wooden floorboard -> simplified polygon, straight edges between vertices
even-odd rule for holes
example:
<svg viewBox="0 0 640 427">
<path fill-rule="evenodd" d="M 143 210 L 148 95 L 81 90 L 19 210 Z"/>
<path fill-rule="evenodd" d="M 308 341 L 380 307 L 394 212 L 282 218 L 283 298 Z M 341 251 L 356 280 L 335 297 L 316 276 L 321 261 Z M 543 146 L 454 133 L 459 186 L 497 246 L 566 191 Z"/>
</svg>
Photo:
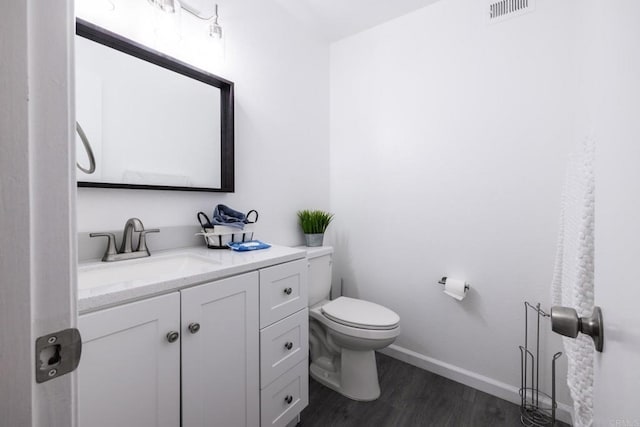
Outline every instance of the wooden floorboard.
<svg viewBox="0 0 640 427">
<path fill-rule="evenodd" d="M 380 398 L 372 402 L 357 402 L 343 396 L 311 379 L 309 385 L 309 406 L 302 412 L 300 427 L 472 427 L 521 427 L 519 406 L 512 403 L 381 354 L 377 353 L 378 372 L 380 380 L 381 394 Z M 557 427 L 568 427 L 565 423 L 556 422 Z"/>
</svg>

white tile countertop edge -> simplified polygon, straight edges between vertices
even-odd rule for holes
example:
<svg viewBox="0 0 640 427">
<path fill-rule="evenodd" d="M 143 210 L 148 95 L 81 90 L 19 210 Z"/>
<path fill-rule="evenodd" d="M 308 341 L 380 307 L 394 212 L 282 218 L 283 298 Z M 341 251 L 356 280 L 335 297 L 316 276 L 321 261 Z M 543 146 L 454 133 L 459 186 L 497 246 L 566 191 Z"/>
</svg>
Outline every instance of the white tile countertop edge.
<svg viewBox="0 0 640 427">
<path fill-rule="evenodd" d="M 120 282 L 87 289 L 83 289 L 78 283 L 78 312 L 82 314 L 126 303 L 172 292 L 189 287 L 291 261 L 304 258 L 307 254 L 304 249 L 273 245 L 267 249 L 242 252 L 223 249 L 212 250 L 203 247 L 183 248 L 156 252 L 147 259 L 178 254 L 189 254 L 208 259 L 212 261 L 211 270 L 186 277 L 174 278 L 166 280 L 137 280 L 125 282 Z M 79 270 L 108 264 L 94 261 L 78 263 Z M 124 263 L 132 261 L 116 261 L 114 263 Z"/>
</svg>

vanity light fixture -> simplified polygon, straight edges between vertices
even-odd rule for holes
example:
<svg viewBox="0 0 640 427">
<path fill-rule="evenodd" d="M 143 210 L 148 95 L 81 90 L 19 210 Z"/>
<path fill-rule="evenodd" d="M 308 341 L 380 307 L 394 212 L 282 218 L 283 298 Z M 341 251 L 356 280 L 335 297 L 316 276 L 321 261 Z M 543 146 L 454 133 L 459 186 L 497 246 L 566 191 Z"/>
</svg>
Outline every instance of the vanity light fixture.
<svg viewBox="0 0 640 427">
<path fill-rule="evenodd" d="M 216 39 L 222 39 L 222 27 L 219 25 L 218 20 L 219 15 L 218 14 L 218 4 L 215 4 L 215 12 L 214 16 L 213 21 L 210 25 L 209 30 L 209 36 Z"/>
<path fill-rule="evenodd" d="M 175 13 L 180 6 L 179 2 L 175 0 L 148 0 L 150 4 L 154 6 L 164 12 L 169 13 Z"/>
<path fill-rule="evenodd" d="M 222 29 L 218 21 L 219 15 L 217 2 L 214 6 L 214 14 L 208 17 L 204 17 L 194 11 L 187 5 L 183 5 L 177 0 L 147 0 L 150 4 L 162 11 L 171 14 L 179 12 L 181 10 L 185 10 L 198 19 L 205 21 L 213 20 L 209 26 L 209 37 L 216 39 L 222 39 L 223 34 Z"/>
</svg>

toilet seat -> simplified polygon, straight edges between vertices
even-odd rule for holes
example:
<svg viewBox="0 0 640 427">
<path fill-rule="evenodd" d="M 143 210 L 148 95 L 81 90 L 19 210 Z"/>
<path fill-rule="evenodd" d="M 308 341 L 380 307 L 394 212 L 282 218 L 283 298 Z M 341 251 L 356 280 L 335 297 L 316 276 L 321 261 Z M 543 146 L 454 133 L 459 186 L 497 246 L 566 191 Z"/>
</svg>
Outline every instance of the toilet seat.
<svg viewBox="0 0 640 427">
<path fill-rule="evenodd" d="M 321 308 L 322 314 L 331 320 L 340 324 L 354 328 L 373 330 L 390 330 L 398 327 L 400 319 L 396 313 L 389 309 L 380 305 L 367 301 L 346 297 L 340 297 L 325 304 Z"/>
<path fill-rule="evenodd" d="M 346 335 L 363 339 L 380 340 L 396 337 L 400 334 L 400 327 L 399 323 L 394 329 L 367 329 L 360 327 L 353 327 L 335 321 L 326 316 L 322 311 L 321 304 L 317 306 L 309 308 L 309 315 L 311 319 L 314 319 L 333 331 Z"/>
</svg>

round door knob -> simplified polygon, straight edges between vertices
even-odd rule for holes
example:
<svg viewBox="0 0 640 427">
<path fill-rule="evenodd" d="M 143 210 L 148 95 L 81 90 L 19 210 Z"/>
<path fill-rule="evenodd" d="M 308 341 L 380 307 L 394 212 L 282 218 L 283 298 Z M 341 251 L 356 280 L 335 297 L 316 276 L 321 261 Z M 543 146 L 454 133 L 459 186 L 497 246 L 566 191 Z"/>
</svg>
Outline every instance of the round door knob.
<svg viewBox="0 0 640 427">
<path fill-rule="evenodd" d="M 293 397 L 291 395 L 287 395 L 284 399 L 287 404 L 291 404 L 293 400 Z"/>
<path fill-rule="evenodd" d="M 168 342 L 171 343 L 176 342 L 179 338 L 180 334 L 176 331 L 170 331 L 166 336 Z"/>
<path fill-rule="evenodd" d="M 292 291 L 292 288 L 289 287 L 284 289 L 284 293 L 288 295 L 291 295 Z"/>
<path fill-rule="evenodd" d="M 198 323 L 192 323 L 188 325 L 188 330 L 193 334 L 197 333 L 200 329 L 200 324 Z"/>
<path fill-rule="evenodd" d="M 284 345 L 287 350 L 291 350 L 293 346 L 293 343 L 291 342 L 286 342 L 285 345 Z"/>
<path fill-rule="evenodd" d="M 553 306 L 550 312 L 552 331 L 571 338 L 577 338 L 579 331 L 592 337 L 596 349 L 599 353 L 603 351 L 603 333 L 604 335 L 602 312 L 599 306 L 594 307 L 591 317 L 579 317 L 575 309 L 567 307 L 557 306 Z"/>
</svg>

